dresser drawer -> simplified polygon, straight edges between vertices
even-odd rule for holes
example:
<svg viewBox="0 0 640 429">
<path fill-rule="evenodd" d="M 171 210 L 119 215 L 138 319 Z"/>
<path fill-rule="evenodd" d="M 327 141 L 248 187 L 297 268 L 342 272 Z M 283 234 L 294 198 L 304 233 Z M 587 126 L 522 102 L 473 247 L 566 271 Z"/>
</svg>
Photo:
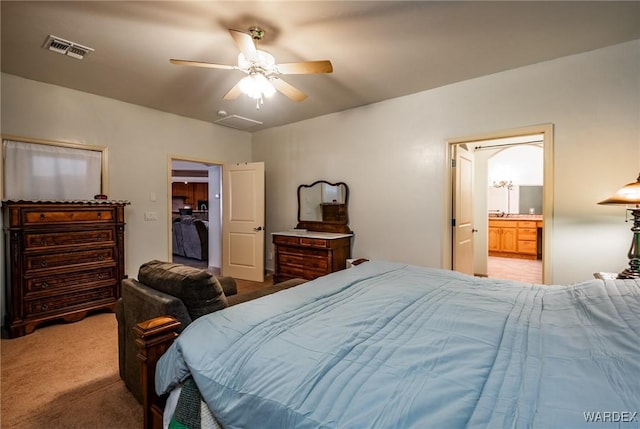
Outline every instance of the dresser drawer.
<svg viewBox="0 0 640 429">
<path fill-rule="evenodd" d="M 326 239 L 306 238 L 300 238 L 300 244 L 301 246 L 322 247 L 327 247 L 327 241 Z"/>
<path fill-rule="evenodd" d="M 84 270 L 79 270 L 72 272 L 52 275 L 48 274 L 39 275 L 34 277 L 25 279 L 26 288 L 26 292 L 25 296 L 33 296 L 34 294 L 49 293 L 54 293 L 60 290 L 82 286 L 107 282 L 114 284 L 117 282 L 115 266 L 102 267 Z"/>
<path fill-rule="evenodd" d="M 279 253 L 294 255 L 314 256 L 323 257 L 327 257 L 329 251 L 326 249 L 311 248 L 282 246 L 279 246 Z"/>
<path fill-rule="evenodd" d="M 24 235 L 25 250 L 31 250 L 41 248 L 50 248 L 60 246 L 92 244 L 106 244 L 114 242 L 116 233 L 114 228 L 96 229 L 84 231 L 57 232 L 43 233 L 26 232 Z"/>
<path fill-rule="evenodd" d="M 26 317 L 33 316 L 53 312 L 59 312 L 66 309 L 72 309 L 75 307 L 86 307 L 92 303 L 98 304 L 106 300 L 112 300 L 116 298 L 116 290 L 115 286 L 109 286 L 89 290 L 61 295 L 57 295 L 33 300 L 25 300 L 25 305 Z"/>
<path fill-rule="evenodd" d="M 273 236 L 273 244 L 290 245 L 299 245 L 299 239 L 298 237 L 288 236 L 277 235 Z"/>
<path fill-rule="evenodd" d="M 304 267 L 296 266 L 282 265 L 280 268 L 280 275 L 286 276 L 290 278 L 302 278 L 311 280 L 312 279 L 328 274 L 328 270 L 322 270 L 311 267 Z"/>
<path fill-rule="evenodd" d="M 115 247 L 89 250 L 84 251 L 64 252 L 60 252 L 41 255 L 29 255 L 25 256 L 25 263 L 27 272 L 33 270 L 39 270 L 90 263 L 105 262 L 111 262 L 115 261 Z"/>
<path fill-rule="evenodd" d="M 286 253 L 280 253 L 277 255 L 278 259 L 278 263 L 282 265 L 295 266 L 303 266 L 304 257 L 303 255 Z"/>
<path fill-rule="evenodd" d="M 74 223 L 81 222 L 112 222 L 115 218 L 115 209 L 105 208 L 93 208 L 85 210 L 67 210 L 61 209 L 27 210 L 23 210 L 23 222 L 24 226 L 48 224 Z"/>
<path fill-rule="evenodd" d="M 308 247 L 314 247 L 327 248 L 329 240 L 323 239 L 304 237 L 284 236 L 274 235 L 273 238 L 273 243 L 280 245 L 288 245 Z"/>
<path fill-rule="evenodd" d="M 278 256 L 278 262 L 281 267 L 287 266 L 291 266 L 314 269 L 324 271 L 328 270 L 329 265 L 327 257 L 319 257 L 304 255 L 300 255 L 285 253 L 280 253 Z"/>
</svg>

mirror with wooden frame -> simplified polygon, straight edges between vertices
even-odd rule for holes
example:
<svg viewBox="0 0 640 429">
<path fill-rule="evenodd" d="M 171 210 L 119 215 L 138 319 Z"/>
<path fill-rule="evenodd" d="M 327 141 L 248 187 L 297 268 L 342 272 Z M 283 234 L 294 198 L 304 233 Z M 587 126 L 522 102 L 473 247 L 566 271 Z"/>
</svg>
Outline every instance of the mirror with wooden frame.
<svg viewBox="0 0 640 429">
<path fill-rule="evenodd" d="M 323 232 L 351 233 L 351 231 L 348 226 L 348 204 L 349 190 L 347 185 L 343 182 L 333 183 L 323 180 L 319 180 L 309 185 L 300 185 L 297 192 L 298 200 L 298 223 L 297 228 Z"/>
</svg>

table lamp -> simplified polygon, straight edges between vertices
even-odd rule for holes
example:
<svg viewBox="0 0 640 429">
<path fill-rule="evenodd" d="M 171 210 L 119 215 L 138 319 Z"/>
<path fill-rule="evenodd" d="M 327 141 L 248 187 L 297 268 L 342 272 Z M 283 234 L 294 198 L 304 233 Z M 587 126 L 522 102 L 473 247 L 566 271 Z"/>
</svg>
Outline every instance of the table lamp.
<svg viewBox="0 0 640 429">
<path fill-rule="evenodd" d="M 629 263 L 629 267 L 617 275 L 618 279 L 640 279 L 640 174 L 636 182 L 629 183 L 620 189 L 611 197 L 598 203 L 604 205 L 625 205 L 630 212 L 633 218 L 633 225 L 631 229 L 633 236 L 631 246 L 628 253 Z"/>
</svg>

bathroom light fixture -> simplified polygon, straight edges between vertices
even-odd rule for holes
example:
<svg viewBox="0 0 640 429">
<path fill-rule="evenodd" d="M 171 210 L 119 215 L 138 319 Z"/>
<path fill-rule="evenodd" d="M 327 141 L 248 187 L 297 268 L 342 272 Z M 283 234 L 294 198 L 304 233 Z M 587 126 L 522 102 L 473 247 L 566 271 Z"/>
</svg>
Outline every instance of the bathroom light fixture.
<svg viewBox="0 0 640 429">
<path fill-rule="evenodd" d="M 618 279 L 636 279 L 640 278 L 640 174 L 636 182 L 629 183 L 622 187 L 611 197 L 598 203 L 602 205 L 625 205 L 626 209 L 630 211 L 633 218 L 633 225 L 631 229 L 633 236 L 631 246 L 628 253 L 629 263 L 629 267 L 617 275 Z"/>
</svg>

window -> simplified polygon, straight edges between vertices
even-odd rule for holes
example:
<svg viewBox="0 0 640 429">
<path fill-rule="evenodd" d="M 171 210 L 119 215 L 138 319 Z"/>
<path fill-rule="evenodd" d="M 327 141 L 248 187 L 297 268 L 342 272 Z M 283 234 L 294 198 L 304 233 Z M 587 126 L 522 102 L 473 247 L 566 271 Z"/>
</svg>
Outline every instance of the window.
<svg viewBox="0 0 640 429">
<path fill-rule="evenodd" d="M 3 165 L 4 199 L 11 200 L 80 200 L 93 199 L 96 194 L 105 193 L 103 172 L 106 171 L 106 148 L 55 142 L 30 141 L 14 138 L 5 138 L 3 142 Z"/>
</svg>

